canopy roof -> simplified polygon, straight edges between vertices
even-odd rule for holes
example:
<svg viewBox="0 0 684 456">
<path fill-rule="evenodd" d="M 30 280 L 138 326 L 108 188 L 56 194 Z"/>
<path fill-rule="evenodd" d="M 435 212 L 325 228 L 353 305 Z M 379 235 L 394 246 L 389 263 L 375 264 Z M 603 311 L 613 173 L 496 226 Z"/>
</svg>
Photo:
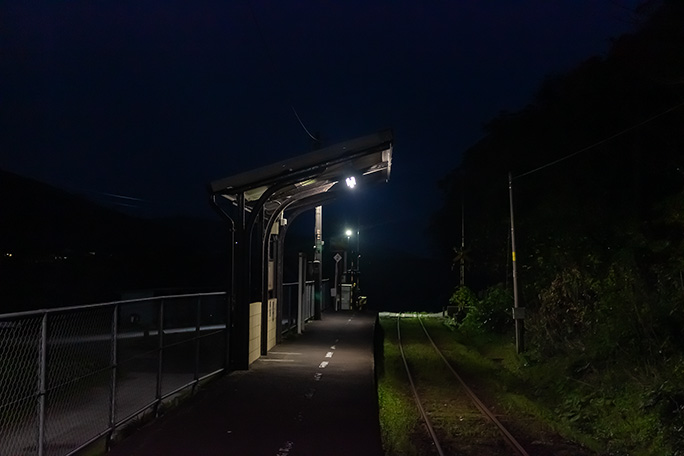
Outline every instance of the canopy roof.
<svg viewBox="0 0 684 456">
<path fill-rule="evenodd" d="M 346 186 L 345 179 L 353 176 L 360 187 L 370 182 L 385 181 L 389 179 L 391 168 L 393 136 L 391 130 L 385 130 L 380 132 L 340 143 L 283 161 L 211 182 L 208 187 L 211 194 L 224 197 L 236 204 L 239 195 L 244 195 L 245 209 L 250 210 L 262 204 L 269 213 L 295 204 L 299 206 L 311 198 L 322 199 L 319 195 L 328 192 L 336 192 L 340 186 Z"/>
</svg>

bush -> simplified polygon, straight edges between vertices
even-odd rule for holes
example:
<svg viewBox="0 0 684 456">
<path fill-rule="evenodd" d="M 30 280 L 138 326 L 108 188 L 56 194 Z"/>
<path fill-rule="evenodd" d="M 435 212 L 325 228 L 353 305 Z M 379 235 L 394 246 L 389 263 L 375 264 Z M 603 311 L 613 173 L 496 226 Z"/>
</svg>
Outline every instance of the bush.
<svg viewBox="0 0 684 456">
<path fill-rule="evenodd" d="M 477 297 L 467 286 L 458 286 L 455 290 L 449 300 L 450 304 L 458 308 L 458 313 L 455 319 L 460 322 L 465 316 L 469 310 L 477 305 Z"/>
<path fill-rule="evenodd" d="M 545 347 L 546 351 L 553 352 L 557 350 L 584 351 L 585 347 L 584 335 L 591 326 L 595 307 L 596 299 L 593 289 L 594 281 L 587 273 L 575 267 L 560 271 L 547 287 L 538 292 L 538 306 L 528 320 L 527 327 L 536 346 Z"/>
<path fill-rule="evenodd" d="M 511 317 L 509 311 L 512 304 L 512 296 L 502 286 L 498 285 L 490 288 L 484 292 L 484 296 L 481 300 L 467 287 L 461 286 L 456 289 L 450 299 L 450 303 L 458 308 L 458 313 L 454 318 L 460 330 L 477 334 L 487 332 L 503 333 L 510 327 Z"/>
</svg>

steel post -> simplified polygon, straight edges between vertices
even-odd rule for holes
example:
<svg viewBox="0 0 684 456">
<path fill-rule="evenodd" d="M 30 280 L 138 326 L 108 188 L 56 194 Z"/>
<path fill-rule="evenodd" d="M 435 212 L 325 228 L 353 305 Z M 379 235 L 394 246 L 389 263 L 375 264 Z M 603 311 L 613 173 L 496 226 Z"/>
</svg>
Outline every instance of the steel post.
<svg viewBox="0 0 684 456">
<path fill-rule="evenodd" d="M 314 320 L 320 320 L 322 311 L 322 273 L 322 250 L 323 246 L 322 235 L 322 206 L 315 206 L 315 239 L 314 262 L 314 284 Z"/>
<path fill-rule="evenodd" d="M 196 313 L 195 344 L 195 356 L 194 377 L 195 383 L 199 379 L 200 359 L 200 350 L 201 332 L 200 334 L 201 326 L 201 310 L 202 298 L 198 296 L 197 301 Z"/>
<path fill-rule="evenodd" d="M 163 341 L 164 325 L 164 301 L 162 298 L 159 304 L 157 328 L 158 332 L 157 336 L 158 342 L 158 348 L 157 346 L 158 354 L 157 377 L 156 391 L 155 416 L 159 416 L 159 410 L 162 398 L 162 387 L 163 365 L 163 347 L 164 339 Z"/>
<path fill-rule="evenodd" d="M 303 328 L 303 305 L 305 289 L 306 276 L 305 272 L 306 264 L 306 259 L 304 253 L 300 252 L 299 255 L 299 261 L 298 265 L 299 269 L 298 274 L 298 289 L 297 312 L 297 334 L 302 334 Z"/>
<path fill-rule="evenodd" d="M 232 369 L 248 370 L 249 362 L 249 312 L 250 284 L 249 280 L 251 263 L 249 258 L 251 250 L 250 242 L 251 238 L 248 227 L 244 193 L 238 196 L 238 209 L 239 215 L 236 232 L 235 255 L 235 301 L 231 318 L 230 346 L 231 352 L 230 356 Z"/>
<path fill-rule="evenodd" d="M 267 355 L 268 340 L 268 308 L 269 294 L 268 290 L 269 264 L 270 240 L 271 236 L 272 224 L 267 223 L 266 218 L 266 210 L 264 206 L 262 211 L 260 232 L 263 234 L 260 236 L 261 242 L 261 330 L 261 341 L 260 354 L 263 356 Z"/>
<path fill-rule="evenodd" d="M 339 270 L 339 261 L 335 261 L 334 286 L 335 292 L 334 307 L 334 311 L 338 311 L 339 309 L 339 288 L 338 284 Z"/>
<path fill-rule="evenodd" d="M 110 364 L 111 368 L 110 381 L 110 398 L 109 431 L 106 440 L 106 449 L 109 450 L 111 445 L 111 438 L 115 428 L 116 420 L 116 396 L 117 392 L 116 388 L 118 364 L 117 344 L 118 322 L 119 305 L 117 304 L 113 306 L 111 327 L 110 350 Z"/>
<path fill-rule="evenodd" d="M 42 317 L 41 326 L 41 334 L 39 360 L 39 385 L 38 408 L 39 417 L 38 440 L 38 456 L 43 456 L 45 447 L 45 407 L 47 355 L 47 328 L 48 314 L 44 313 Z"/>
</svg>

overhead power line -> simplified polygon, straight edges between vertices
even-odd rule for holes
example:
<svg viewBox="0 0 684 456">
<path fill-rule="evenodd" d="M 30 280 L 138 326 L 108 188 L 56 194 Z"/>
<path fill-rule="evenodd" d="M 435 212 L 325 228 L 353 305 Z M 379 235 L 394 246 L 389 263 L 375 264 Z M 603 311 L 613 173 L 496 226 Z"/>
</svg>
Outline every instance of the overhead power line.
<svg viewBox="0 0 684 456">
<path fill-rule="evenodd" d="M 110 193 L 106 192 L 92 191 L 94 193 L 99 193 L 99 194 L 114 198 L 128 200 L 142 202 L 151 202 L 151 201 L 140 198 Z"/>
<path fill-rule="evenodd" d="M 314 137 L 309 131 L 304 124 L 300 118 L 294 106 L 292 104 L 291 107 L 295 115 L 301 126 L 311 139 L 315 141 L 319 141 L 318 138 Z"/>
<path fill-rule="evenodd" d="M 311 139 L 315 141 L 319 141 L 319 139 L 312 135 L 306 127 L 297 112 L 284 82 L 278 65 L 277 65 L 267 41 L 258 20 L 251 3 L 251 1 L 247 1 L 248 6 L 257 32 L 261 41 L 275 77 L 277 80 L 284 97 L 289 101 L 289 104 L 296 118 L 300 125 Z"/>
<path fill-rule="evenodd" d="M 614 139 L 646 124 L 662 116 L 683 106 L 684 106 L 684 102 L 682 102 L 661 112 L 647 119 L 629 127 L 621 131 L 599 141 L 572 153 L 541 166 L 513 177 L 514 180 L 534 173 L 564 161 Z"/>
</svg>

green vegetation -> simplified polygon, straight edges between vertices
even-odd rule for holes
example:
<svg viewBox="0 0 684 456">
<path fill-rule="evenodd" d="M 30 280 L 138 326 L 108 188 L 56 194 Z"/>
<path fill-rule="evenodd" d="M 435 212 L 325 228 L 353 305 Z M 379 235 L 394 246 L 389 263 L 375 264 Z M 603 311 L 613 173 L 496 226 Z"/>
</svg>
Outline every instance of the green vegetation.
<svg viewBox="0 0 684 456">
<path fill-rule="evenodd" d="M 441 446 L 446 454 L 476 455 L 483 454 L 494 456 L 510 452 L 491 423 L 480 413 L 455 379 L 437 353 L 428 342 L 417 318 L 402 318 L 401 328 L 404 350 L 423 406 L 439 438 Z M 406 372 L 398 349 L 396 337 L 396 319 L 381 319 L 386 334 L 384 363 L 386 368 L 382 371 L 378 382 L 381 426 L 384 446 L 387 455 L 421 455 L 433 452 L 433 444 L 428 435 L 410 389 Z M 448 332 L 444 326 L 436 322 L 438 328 Z M 456 341 L 452 337 L 448 347 Z"/>
<path fill-rule="evenodd" d="M 386 327 L 383 348 L 384 357 L 379 360 L 378 373 L 378 395 L 380 411 L 380 420 L 383 444 L 387 455 L 402 455 L 411 456 L 420 454 L 419 448 L 413 444 L 411 437 L 419 428 L 420 424 L 419 415 L 417 415 L 415 403 L 407 384 L 405 369 L 401 359 L 396 339 L 396 331 L 391 327 Z M 383 327 L 386 323 L 393 324 L 383 321 Z"/>
<path fill-rule="evenodd" d="M 434 340 L 457 370 L 488 406 L 501 416 L 512 433 L 533 452 L 535 442 L 545 442 L 548 448 L 576 441 L 577 454 L 645 455 L 680 455 L 681 451 L 683 421 L 673 414 L 672 379 L 640 376 L 638 371 L 617 362 L 598 371 L 590 366 L 579 365 L 575 357 L 555 357 L 539 362 L 529 355 L 516 355 L 511 336 L 484 332 L 476 335 L 459 330 L 449 319 L 427 318 L 425 322 Z M 425 444 L 425 431 L 421 426 L 396 343 L 395 319 L 382 319 L 386 331 L 384 369 L 380 369 L 379 384 L 380 415 L 384 446 L 388 455 L 405 455 L 420 454 Z M 496 440 L 488 426 L 451 397 L 455 386 L 435 359 L 432 347 L 415 339 L 407 348 L 409 359 L 420 359 L 426 375 L 417 381 L 428 404 L 444 402 L 444 408 L 430 414 L 434 423 L 447 429 L 447 433 L 460 442 L 465 438 L 481 442 Z M 402 333 L 420 333 L 418 322 L 402 322 Z M 464 417 L 470 421 L 467 427 L 462 426 Z"/>
<path fill-rule="evenodd" d="M 529 414 L 556 432 L 601 453 L 640 455 L 659 454 L 684 454 L 684 357 L 672 351 L 666 356 L 645 353 L 644 344 L 652 341 L 641 339 L 641 344 L 619 344 L 609 335 L 621 324 L 620 336 L 634 323 L 628 318 L 618 319 L 602 332 L 594 329 L 579 331 L 577 323 L 570 329 L 566 327 L 569 310 L 546 316 L 540 312 L 530 316 L 528 338 L 532 341 L 530 350 L 520 356 L 516 355 L 510 332 L 501 334 L 484 327 L 489 320 L 481 308 L 490 309 L 491 303 L 487 299 L 471 301 L 468 314 L 459 321 L 450 318 L 443 323 L 452 331 L 451 338 L 467 346 L 454 355 L 465 371 L 477 377 L 489 391 L 498 391 L 496 400 L 511 413 Z M 596 321 L 595 310 L 583 307 L 580 314 L 589 321 Z M 461 296 L 468 293 L 460 289 L 454 294 Z M 441 343 L 449 342 L 442 337 Z"/>
<path fill-rule="evenodd" d="M 499 358 L 496 380 L 517 393 L 499 396 L 508 409 L 525 411 L 543 420 L 556 431 L 601 453 L 684 455 L 684 225 L 684 129 L 684 84 L 684 2 L 666 0 L 646 3 L 636 12 L 641 24 L 636 33 L 616 39 L 608 55 L 589 59 L 573 71 L 548 78 L 528 107 L 518 113 L 503 113 L 488 125 L 485 137 L 466 152 L 460 167 L 443 181 L 445 204 L 434 220 L 434 232 L 445 256 L 453 253 L 453 241 L 460 238 L 461 201 L 465 201 L 468 258 L 466 280 L 471 289 L 457 288 L 450 301 L 460 310 L 450 324 L 455 337 L 483 356 Z M 510 328 L 511 277 L 507 173 L 513 173 L 520 300 L 526 311 L 526 354 L 518 357 L 493 342 Z M 493 357 L 489 350 L 501 352 Z"/>
</svg>

